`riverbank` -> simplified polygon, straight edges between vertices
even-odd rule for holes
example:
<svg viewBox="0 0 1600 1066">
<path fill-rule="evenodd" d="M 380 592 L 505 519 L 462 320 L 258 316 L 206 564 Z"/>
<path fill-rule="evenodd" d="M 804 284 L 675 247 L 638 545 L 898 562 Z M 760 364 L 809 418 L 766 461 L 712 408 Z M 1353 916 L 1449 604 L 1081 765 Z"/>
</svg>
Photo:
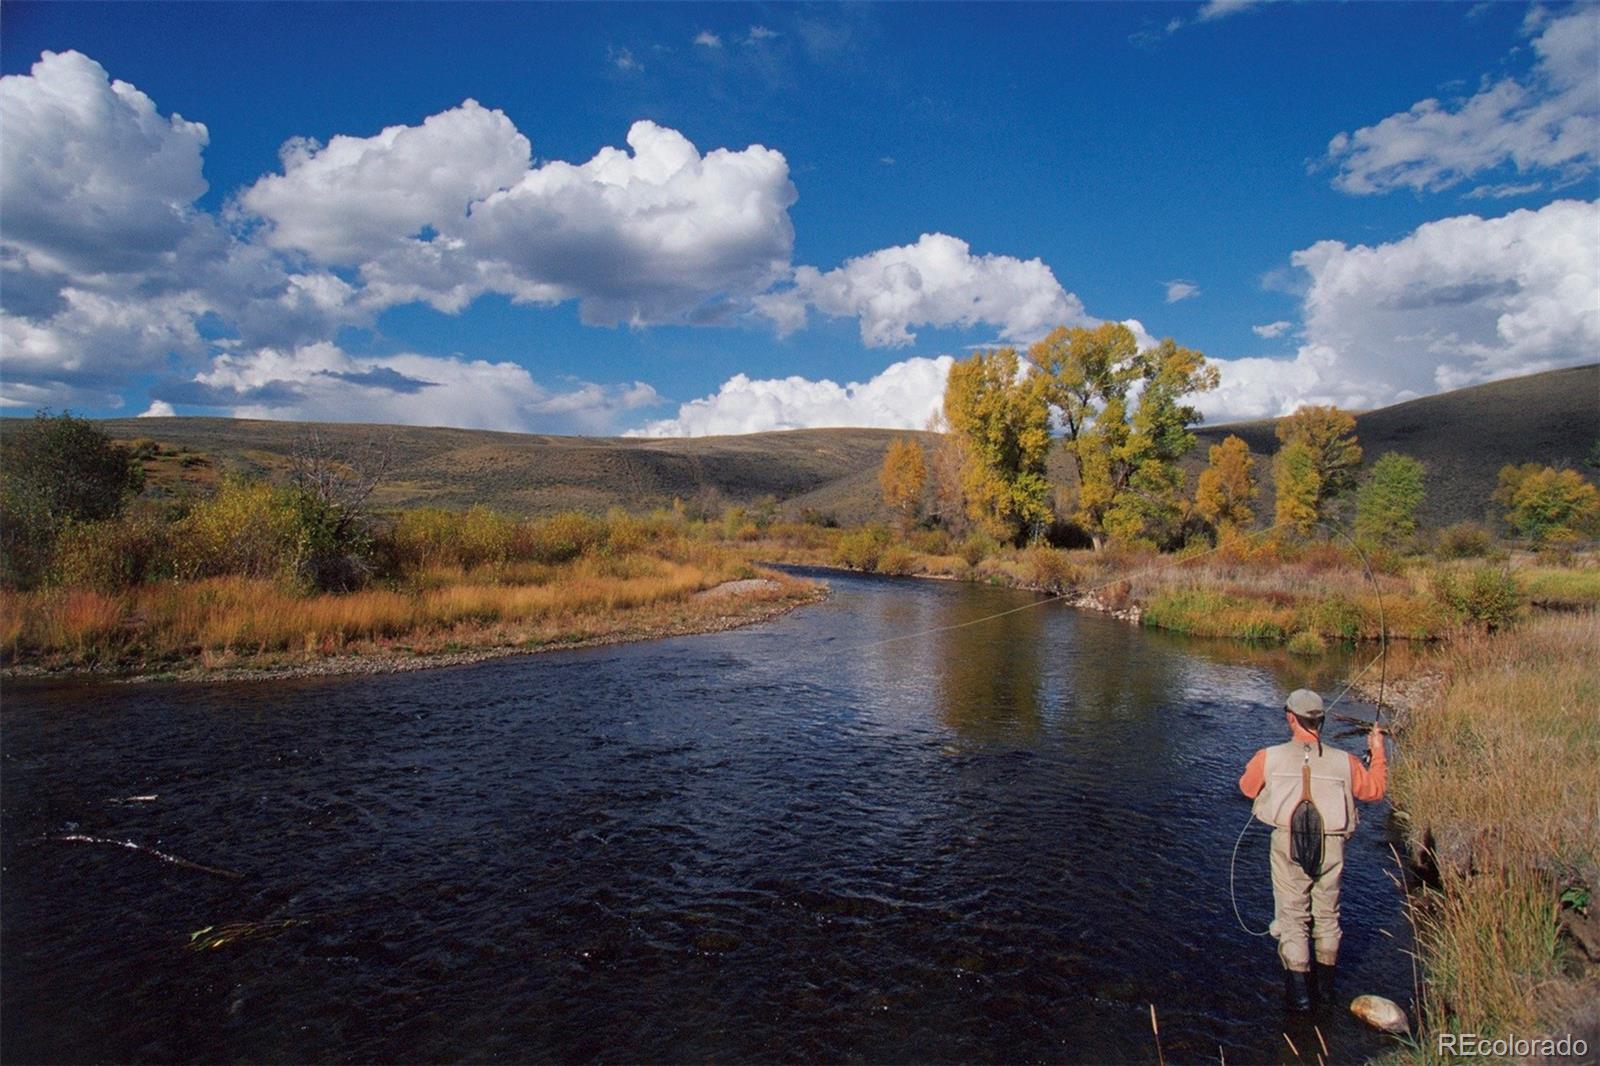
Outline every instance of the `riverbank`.
<svg viewBox="0 0 1600 1066">
<path fill-rule="evenodd" d="M 766 621 L 825 597 L 825 587 L 729 558 L 702 567 L 648 559 L 569 567 L 540 581 L 507 581 L 504 574 L 457 574 L 457 581 L 425 589 L 301 597 L 285 593 L 268 582 L 217 582 L 148 589 L 113 598 L 79 590 L 0 598 L 0 618 L 9 655 L 0 677 L 137 681 L 227 681 L 390 673 L 469 664 L 514 655 L 718 632 Z"/>
<path fill-rule="evenodd" d="M 1529 611 L 1578 611 L 1600 607 L 1600 569 L 1589 559 L 1558 566 L 1528 554 L 1495 560 L 1448 560 L 1377 553 L 1371 573 L 1358 553 L 1333 543 L 1286 544 L 1260 537 L 1244 537 L 1215 548 L 1171 554 L 1113 549 L 1101 551 L 1003 547 L 976 537 L 959 543 L 939 532 L 917 532 L 901 538 L 884 529 L 838 530 L 788 524 L 724 543 L 740 546 L 749 557 L 782 564 L 834 567 L 850 571 L 976 582 L 1059 595 L 1075 606 L 1174 632 L 1287 646 L 1291 652 L 1316 656 L 1335 643 L 1390 641 L 1424 644 L 1508 623 Z"/>
<path fill-rule="evenodd" d="M 1592 657 L 1600 642 L 1600 613 L 1537 616 L 1505 632 L 1464 638 L 1400 675 L 1389 694 L 1403 714 L 1392 773 L 1392 799 L 1412 854 L 1427 873 L 1427 886 L 1413 893 L 1411 905 L 1424 984 L 1421 1020 L 1425 1033 L 1472 1032 L 1485 1036 L 1573 1035 L 1600 1049 L 1600 812 L 1600 676 Z M 1435 1061 L 1426 1040 L 1405 1061 Z"/>
</svg>

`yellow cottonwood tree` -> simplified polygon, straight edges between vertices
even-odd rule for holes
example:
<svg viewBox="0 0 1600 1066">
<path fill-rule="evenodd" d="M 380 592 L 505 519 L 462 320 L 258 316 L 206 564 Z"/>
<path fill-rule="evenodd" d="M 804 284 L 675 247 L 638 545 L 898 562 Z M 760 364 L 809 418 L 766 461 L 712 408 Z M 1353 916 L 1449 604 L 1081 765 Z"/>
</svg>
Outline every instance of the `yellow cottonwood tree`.
<svg viewBox="0 0 1600 1066">
<path fill-rule="evenodd" d="M 1275 509 L 1275 523 L 1304 535 L 1311 532 L 1319 517 L 1319 502 L 1323 497 L 1321 476 L 1318 469 L 1316 453 L 1310 444 L 1296 440 L 1281 447 L 1274 459 L 1274 475 L 1276 492 Z"/>
<path fill-rule="evenodd" d="M 1336 406 L 1306 406 L 1280 420 L 1276 430 L 1278 438 L 1285 446 L 1297 443 L 1307 447 L 1317 478 L 1317 490 L 1314 506 L 1317 518 L 1326 518 L 1331 502 L 1354 486 L 1363 455 L 1355 434 L 1355 418 Z"/>
<path fill-rule="evenodd" d="M 884 503 L 896 516 L 903 531 L 909 531 L 920 515 L 923 492 L 927 477 L 927 469 L 921 445 L 914 438 L 902 437 L 891 442 L 885 454 L 879 477 Z"/>
<path fill-rule="evenodd" d="M 1021 375 L 1019 356 L 1010 347 L 980 353 L 951 367 L 944 398 L 944 414 L 952 431 L 962 438 L 964 461 L 962 483 L 968 512 L 979 525 L 996 538 L 1011 541 L 1039 536 L 1051 519 L 1050 490 L 1044 467 L 1051 441 L 1044 374 Z"/>
<path fill-rule="evenodd" d="M 1600 531 L 1600 492 L 1574 470 L 1559 470 L 1534 463 L 1519 465 L 1512 464 L 1501 468 L 1498 486 L 1493 498 L 1507 507 L 1506 521 L 1513 529 L 1536 543 L 1572 541 Z"/>
<path fill-rule="evenodd" d="M 1220 443 L 1211 446 L 1208 453 L 1209 465 L 1198 477 L 1194 507 L 1200 516 L 1217 527 L 1222 536 L 1249 525 L 1254 519 L 1252 503 L 1259 493 L 1254 476 L 1254 460 L 1245 441 L 1236 435 L 1231 434 Z"/>
<path fill-rule="evenodd" d="M 1050 398 L 1057 410 L 1064 433 L 1064 443 L 1080 480 L 1076 518 L 1100 548 L 1108 537 L 1156 543 L 1174 541 L 1184 520 L 1183 474 L 1176 464 L 1196 443 L 1189 427 L 1202 419 L 1197 409 L 1183 402 L 1189 395 L 1216 387 L 1219 375 L 1200 352 L 1180 347 L 1170 339 L 1141 353 L 1132 331 L 1114 321 L 1094 328 L 1057 329 L 1030 349 L 1030 360 L 1050 375 Z M 1133 383 L 1143 382 L 1136 405 L 1129 404 Z"/>
</svg>

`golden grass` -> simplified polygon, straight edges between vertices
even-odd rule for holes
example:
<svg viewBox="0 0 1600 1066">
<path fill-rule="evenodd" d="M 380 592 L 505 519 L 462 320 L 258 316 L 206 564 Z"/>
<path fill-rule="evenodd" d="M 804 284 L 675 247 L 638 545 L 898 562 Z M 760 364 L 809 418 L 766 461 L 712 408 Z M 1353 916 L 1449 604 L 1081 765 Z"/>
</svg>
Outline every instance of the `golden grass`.
<svg viewBox="0 0 1600 1066">
<path fill-rule="evenodd" d="M 1600 676 L 1593 657 L 1600 644 L 1600 613 L 1539 617 L 1501 635 L 1466 637 L 1444 655 L 1446 682 L 1438 698 L 1412 712 L 1393 772 L 1393 800 L 1409 824 L 1414 846 L 1430 846 L 1441 870 L 1439 890 L 1427 893 L 1417 911 L 1417 946 L 1426 971 L 1425 1020 L 1430 1030 L 1526 1035 L 1561 1022 L 1554 1014 L 1573 999 L 1574 978 L 1557 934 L 1561 892 L 1592 876 L 1600 857 Z"/>
<path fill-rule="evenodd" d="M 567 631 L 611 634 L 626 626 L 626 615 L 647 607 L 684 604 L 696 592 L 754 572 L 737 554 L 701 544 L 684 553 L 693 561 L 645 553 L 581 557 L 557 566 L 516 563 L 465 570 L 458 567 L 431 567 L 400 586 L 340 594 L 302 595 L 270 580 L 235 577 L 142 585 L 115 596 L 79 589 L 0 593 L 0 646 L 7 658 L 67 666 L 162 662 L 200 655 L 258 656 L 288 652 L 316 655 L 404 640 L 425 645 L 550 640 Z"/>
</svg>

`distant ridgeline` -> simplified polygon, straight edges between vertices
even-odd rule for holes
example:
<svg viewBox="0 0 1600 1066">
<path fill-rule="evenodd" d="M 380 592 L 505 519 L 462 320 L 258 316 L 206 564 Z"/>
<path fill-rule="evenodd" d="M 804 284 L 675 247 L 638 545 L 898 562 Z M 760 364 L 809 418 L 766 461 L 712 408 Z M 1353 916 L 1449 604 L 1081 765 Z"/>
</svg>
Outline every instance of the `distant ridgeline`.
<svg viewBox="0 0 1600 1066">
<path fill-rule="evenodd" d="M 480 503 L 511 513 L 541 514 L 573 509 L 596 511 L 671 506 L 674 500 L 708 511 L 772 498 L 790 517 L 827 517 L 846 525 L 888 520 L 877 479 L 885 451 L 905 430 L 821 429 L 685 439 L 636 439 L 557 437 L 456 429 L 325 424 L 317 430 L 336 451 L 342 441 L 354 445 L 379 432 L 390 438 L 394 462 L 374 501 L 385 510 L 429 505 L 460 509 Z M 1599 483 L 1600 364 L 1530 375 L 1432 396 L 1357 415 L 1357 433 L 1368 465 L 1390 450 L 1412 455 L 1427 468 L 1427 497 L 1419 515 L 1422 526 L 1436 527 L 1463 520 L 1487 521 L 1503 510 L 1490 501 L 1502 465 L 1527 462 L 1572 467 Z M 301 423 L 182 417 L 108 420 L 101 424 L 116 440 L 154 439 L 162 448 L 149 470 L 154 484 L 202 489 L 226 471 L 272 476 L 285 470 L 303 427 Z M 1263 501 L 1272 499 L 1271 456 L 1278 448 L 1272 419 L 1196 428 L 1199 443 L 1186 462 L 1191 487 L 1210 446 L 1231 433 L 1243 438 L 1256 456 Z M 1050 461 L 1053 481 L 1071 484 L 1070 464 L 1058 448 Z"/>
</svg>

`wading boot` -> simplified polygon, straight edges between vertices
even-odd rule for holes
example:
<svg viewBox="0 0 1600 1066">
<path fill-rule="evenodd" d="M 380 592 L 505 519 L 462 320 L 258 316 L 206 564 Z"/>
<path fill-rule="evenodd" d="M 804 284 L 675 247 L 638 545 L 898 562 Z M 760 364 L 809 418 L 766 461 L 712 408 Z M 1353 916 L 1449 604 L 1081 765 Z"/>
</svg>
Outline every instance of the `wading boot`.
<svg viewBox="0 0 1600 1066">
<path fill-rule="evenodd" d="M 1310 976 L 1308 972 L 1285 970 L 1285 1004 L 1292 1011 L 1300 1012 L 1309 1011 L 1312 1006 L 1310 990 Z"/>
<path fill-rule="evenodd" d="M 1329 1002 L 1333 1001 L 1335 990 L 1336 965 L 1331 964 L 1324 964 L 1319 962 L 1314 964 L 1313 974 L 1314 992 L 1316 999 L 1321 1002 Z"/>
</svg>

